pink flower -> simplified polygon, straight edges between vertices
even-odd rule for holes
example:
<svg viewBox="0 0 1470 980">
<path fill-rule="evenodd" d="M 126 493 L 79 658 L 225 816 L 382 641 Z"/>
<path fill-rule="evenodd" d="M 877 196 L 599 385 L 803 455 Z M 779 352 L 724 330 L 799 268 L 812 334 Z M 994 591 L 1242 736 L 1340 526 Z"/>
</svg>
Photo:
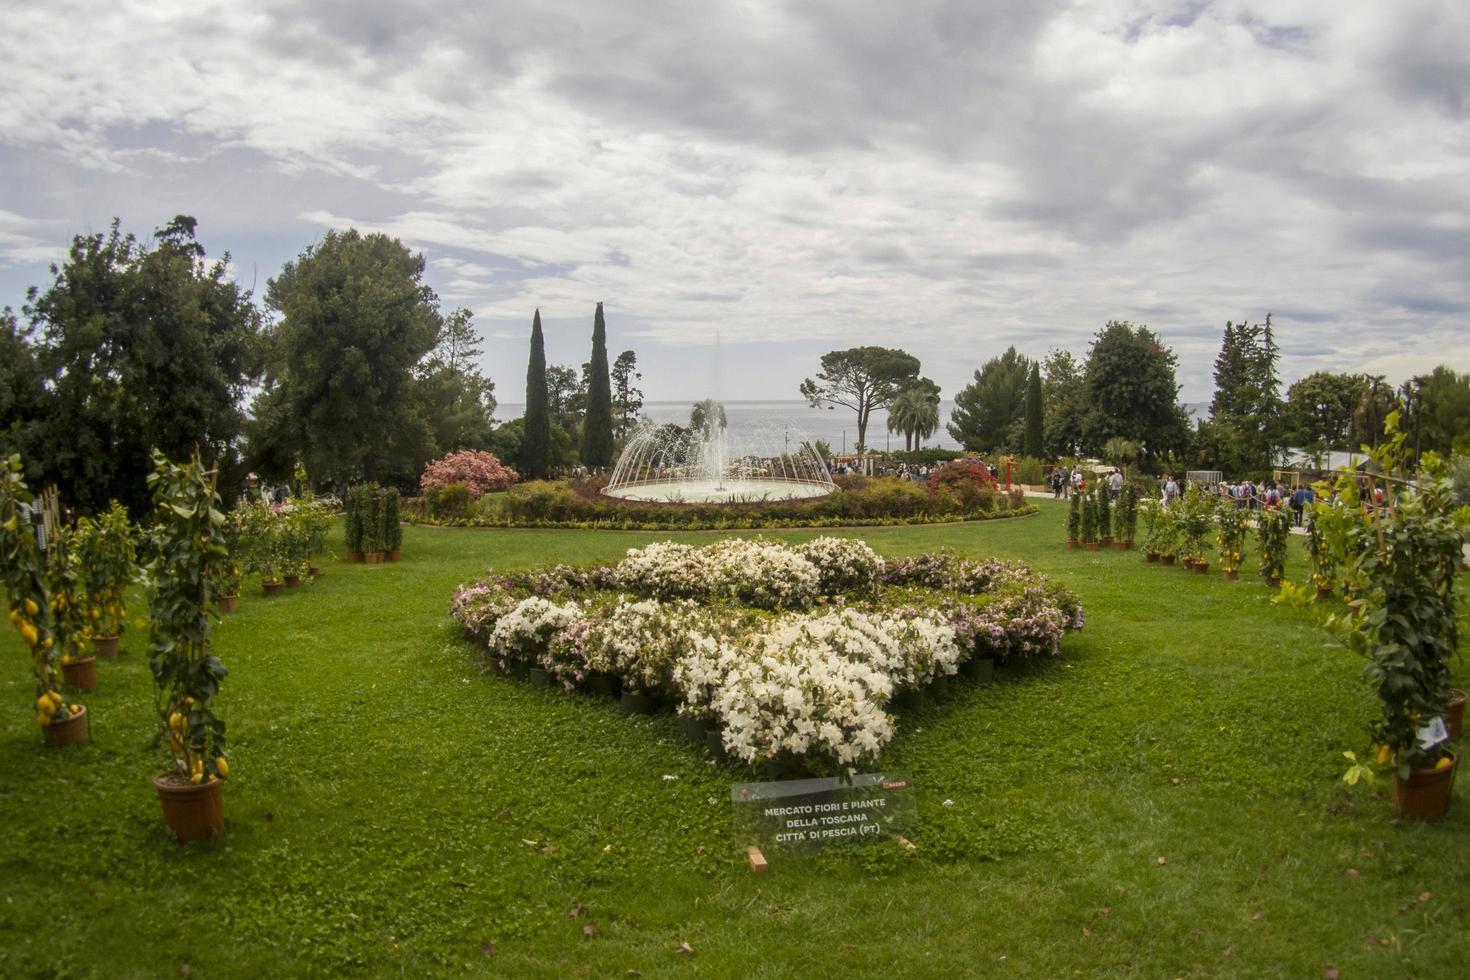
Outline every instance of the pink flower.
<svg viewBox="0 0 1470 980">
<path fill-rule="evenodd" d="M 486 493 L 506 489 L 519 478 L 516 472 L 504 466 L 493 453 L 475 450 L 465 450 L 447 455 L 426 465 L 420 482 L 421 492 L 427 494 L 430 490 L 452 483 L 464 483 L 474 499 Z"/>
</svg>

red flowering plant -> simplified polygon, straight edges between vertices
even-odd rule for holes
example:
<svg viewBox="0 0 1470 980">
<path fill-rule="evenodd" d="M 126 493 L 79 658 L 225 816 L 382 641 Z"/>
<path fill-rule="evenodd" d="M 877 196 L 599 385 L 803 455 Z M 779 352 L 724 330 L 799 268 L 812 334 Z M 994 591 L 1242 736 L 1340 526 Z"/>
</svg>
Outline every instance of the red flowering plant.
<svg viewBox="0 0 1470 980">
<path fill-rule="evenodd" d="M 421 492 L 427 496 L 440 487 L 461 482 L 469 489 L 472 498 L 477 498 L 486 493 L 505 490 L 519 478 L 514 470 L 504 466 L 494 454 L 477 450 L 465 450 L 447 455 L 426 465 L 420 481 Z"/>
</svg>

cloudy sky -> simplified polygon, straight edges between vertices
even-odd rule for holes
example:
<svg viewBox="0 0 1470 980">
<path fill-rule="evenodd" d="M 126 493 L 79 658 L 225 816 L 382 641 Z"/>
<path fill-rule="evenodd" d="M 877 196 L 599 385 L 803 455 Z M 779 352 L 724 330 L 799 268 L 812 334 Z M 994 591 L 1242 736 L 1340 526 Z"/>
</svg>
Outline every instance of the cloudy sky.
<svg viewBox="0 0 1470 980">
<path fill-rule="evenodd" d="M 113 216 L 143 235 L 181 211 L 196 216 L 209 253 L 232 252 L 236 277 L 260 291 L 283 263 L 334 226 L 386 231 L 422 253 L 443 304 L 473 309 L 501 401 L 521 401 L 531 310 L 542 308 L 552 362 L 585 360 L 594 302 L 605 301 L 612 348 L 637 350 L 649 399 L 790 398 L 825 350 L 868 343 L 910 349 L 950 396 L 982 361 L 1012 344 L 1033 357 L 1061 345 L 1079 353 L 1108 318 L 1147 323 L 1179 352 L 1184 400 L 1206 400 L 1223 322 L 1275 314 L 1288 380 L 1318 369 L 1379 371 L 1395 381 L 1443 361 L 1470 370 L 1470 4 L 1444 2 L 1151 2 L 540 0 L 534 3 L 268 2 L 49 2 L 5 4 L 0 28 L 0 303 L 18 307 L 75 233 L 105 230 Z"/>
</svg>

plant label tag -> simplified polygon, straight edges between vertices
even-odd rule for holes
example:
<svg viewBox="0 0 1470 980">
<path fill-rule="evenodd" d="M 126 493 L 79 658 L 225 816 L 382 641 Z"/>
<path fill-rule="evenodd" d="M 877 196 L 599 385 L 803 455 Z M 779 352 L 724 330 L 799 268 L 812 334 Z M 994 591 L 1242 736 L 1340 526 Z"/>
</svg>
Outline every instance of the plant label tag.
<svg viewBox="0 0 1470 980">
<path fill-rule="evenodd" d="M 1442 717 L 1435 717 L 1425 726 L 1417 730 L 1416 734 L 1421 748 L 1427 749 L 1449 739 L 1449 735 Z"/>
<path fill-rule="evenodd" d="M 742 784 L 731 787 L 740 846 L 755 844 L 763 851 L 800 851 L 842 844 L 896 838 L 905 839 L 917 830 L 917 813 L 913 780 L 906 776 L 888 773 L 854 774 L 849 782 L 834 777 Z"/>
</svg>

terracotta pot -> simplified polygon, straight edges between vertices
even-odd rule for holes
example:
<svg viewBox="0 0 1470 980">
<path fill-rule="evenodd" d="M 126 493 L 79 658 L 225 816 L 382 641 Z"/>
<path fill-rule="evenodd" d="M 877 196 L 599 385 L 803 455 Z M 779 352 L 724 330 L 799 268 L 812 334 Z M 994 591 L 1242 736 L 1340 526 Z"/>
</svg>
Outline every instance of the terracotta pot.
<svg viewBox="0 0 1470 980">
<path fill-rule="evenodd" d="M 346 554 L 347 561 L 355 563 L 363 561 L 363 556 L 361 552 L 348 551 Z"/>
<path fill-rule="evenodd" d="M 696 744 L 705 744 L 710 727 L 708 720 L 682 714 L 678 719 L 679 730 L 688 740 Z"/>
<path fill-rule="evenodd" d="M 1175 564 L 1177 556 L 1166 554 L 1160 555 L 1160 560 L 1162 564 L 1171 566 Z"/>
<path fill-rule="evenodd" d="M 62 668 L 64 680 L 68 686 L 84 690 L 94 690 L 97 684 L 96 665 L 96 657 L 84 657 L 68 663 L 63 661 Z"/>
<path fill-rule="evenodd" d="M 1073 549 L 1077 549 L 1079 546 L 1079 542 L 1075 539 L 1068 538 L 1067 543 L 1068 548 Z"/>
<path fill-rule="evenodd" d="M 621 692 L 619 708 L 624 715 L 651 715 L 657 713 L 659 702 L 657 695 L 640 693 L 625 689 Z"/>
<path fill-rule="evenodd" d="M 1136 547 L 1136 542 L 1133 540 L 1128 540 L 1124 542 L 1124 546 L 1126 550 L 1134 550 Z"/>
<path fill-rule="evenodd" d="M 58 748 L 89 741 L 88 714 L 85 706 L 79 706 L 79 710 L 63 721 L 54 721 L 43 728 L 45 743 L 48 747 Z"/>
<path fill-rule="evenodd" d="M 1422 769 L 1412 770 L 1407 781 L 1394 774 L 1394 811 L 1399 816 L 1408 819 L 1427 821 L 1438 820 L 1446 814 L 1450 804 L 1454 777 L 1457 766 L 1457 757 L 1451 752 L 1452 765 L 1441 769 Z"/>
<path fill-rule="evenodd" d="M 105 658 L 113 658 L 117 656 L 119 651 L 119 636 L 92 636 L 92 642 L 96 655 Z"/>
<path fill-rule="evenodd" d="M 309 576 L 314 579 L 320 574 L 320 570 L 318 566 L 313 565 L 309 565 L 308 570 Z"/>
<path fill-rule="evenodd" d="M 1161 556 L 1157 551 L 1148 551 L 1146 554 L 1146 561 L 1149 563 L 1159 563 Z"/>
<path fill-rule="evenodd" d="M 1336 595 L 1332 587 L 1318 587 L 1316 591 L 1316 602 L 1322 602 L 1330 600 Z"/>
<path fill-rule="evenodd" d="M 1239 574 L 1238 570 L 1233 569 L 1231 570 L 1226 570 L 1222 572 L 1224 578 L 1229 581 L 1234 581 L 1238 580 Z"/>
<path fill-rule="evenodd" d="M 283 583 L 279 581 L 262 581 L 263 592 L 268 596 L 275 596 L 280 594 L 283 589 Z"/>
<path fill-rule="evenodd" d="M 386 553 L 387 560 L 395 562 L 401 560 L 401 549 L 394 549 Z"/>
<path fill-rule="evenodd" d="M 1265 583 L 1272 588 L 1279 588 L 1281 584 L 1282 580 L 1279 576 L 1270 576 L 1265 578 Z"/>
<path fill-rule="evenodd" d="M 1095 541 L 1084 542 L 1084 549 L 1091 552 L 1097 552 L 1100 548 L 1100 543 Z"/>
<path fill-rule="evenodd" d="M 1462 733 L 1464 716 L 1467 700 L 1467 691 L 1451 688 L 1444 713 L 1446 727 L 1452 738 L 1458 738 Z"/>
<path fill-rule="evenodd" d="M 221 596 L 217 598 L 217 608 L 220 613 L 232 613 L 237 610 L 238 602 L 238 597 L 233 594 L 228 596 Z"/>
<path fill-rule="evenodd" d="M 364 553 L 364 562 L 368 564 L 378 564 L 383 562 L 384 558 L 384 552 L 380 551 Z"/>
<path fill-rule="evenodd" d="M 153 783 L 162 806 L 165 822 L 179 843 L 184 844 L 217 836 L 223 832 L 224 826 L 220 781 L 214 780 L 197 784 L 185 781 L 174 775 L 154 777 Z"/>
<path fill-rule="evenodd" d="M 994 669 L 994 659 L 979 657 L 972 657 L 962 663 L 960 668 L 963 675 L 972 680 L 983 683 L 989 682 L 993 679 Z"/>
<path fill-rule="evenodd" d="M 1120 541 L 1114 540 L 1113 545 L 1114 549 L 1120 551 L 1128 550 L 1129 545 L 1124 541 Z"/>
<path fill-rule="evenodd" d="M 298 588 L 301 584 L 301 577 L 298 575 L 286 575 L 284 578 L 285 586 L 293 588 Z"/>
<path fill-rule="evenodd" d="M 1208 561 L 1197 561 L 1191 566 L 1191 570 L 1197 574 L 1207 574 L 1210 566 Z"/>
</svg>

